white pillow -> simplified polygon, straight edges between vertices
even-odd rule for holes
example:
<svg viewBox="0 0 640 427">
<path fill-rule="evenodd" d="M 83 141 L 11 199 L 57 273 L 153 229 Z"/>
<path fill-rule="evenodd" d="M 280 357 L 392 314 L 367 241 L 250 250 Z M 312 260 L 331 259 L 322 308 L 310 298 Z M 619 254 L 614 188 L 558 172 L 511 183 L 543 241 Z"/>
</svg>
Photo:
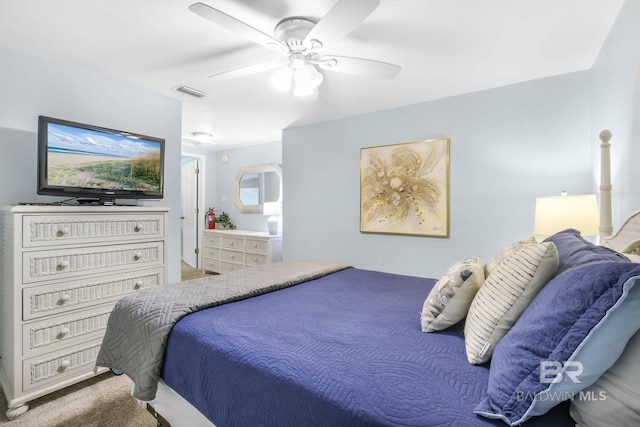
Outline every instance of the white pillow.
<svg viewBox="0 0 640 427">
<path fill-rule="evenodd" d="M 421 327 L 423 332 L 431 332 L 443 330 L 462 320 L 467 314 L 470 305 L 474 297 L 484 280 L 484 270 L 480 257 L 471 257 L 455 264 L 437 281 L 423 304 L 421 315 Z"/>
<path fill-rule="evenodd" d="M 550 242 L 545 242 L 526 246 L 505 258 L 489 275 L 474 298 L 468 312 L 464 333 L 466 350 L 468 361 L 473 364 L 480 364 L 489 361 L 495 347 L 499 341 L 510 329 L 533 298 L 544 285 L 555 276 L 558 268 L 558 253 L 554 243 Z"/>
<path fill-rule="evenodd" d="M 610 368 L 592 385 L 575 395 L 570 406 L 571 417 L 576 421 L 576 427 L 621 426 L 640 426 L 640 330 L 631 338 L 622 354 L 615 364 Z"/>
</svg>

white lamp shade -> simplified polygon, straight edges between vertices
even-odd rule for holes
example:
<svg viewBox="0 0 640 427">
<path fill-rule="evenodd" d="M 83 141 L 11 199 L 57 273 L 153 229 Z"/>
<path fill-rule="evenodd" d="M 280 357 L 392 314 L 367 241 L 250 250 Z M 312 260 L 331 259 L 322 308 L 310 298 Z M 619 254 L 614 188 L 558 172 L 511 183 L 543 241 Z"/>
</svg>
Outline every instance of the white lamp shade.
<svg viewBox="0 0 640 427">
<path fill-rule="evenodd" d="M 264 203 L 263 204 L 263 215 L 265 216 L 269 216 L 280 215 L 281 213 L 281 206 L 279 202 L 266 202 Z"/>
<path fill-rule="evenodd" d="M 534 234 L 539 235 L 548 236 L 569 228 L 577 229 L 584 236 L 597 235 L 599 231 L 599 216 L 596 195 L 591 195 L 561 196 L 540 197 L 536 199 L 536 204 L 534 230 Z"/>
<path fill-rule="evenodd" d="M 272 85 L 279 90 L 284 92 L 288 92 L 291 88 L 293 83 L 293 76 L 294 70 L 288 66 L 282 67 L 272 75 L 271 80 Z"/>
<path fill-rule="evenodd" d="M 305 64 L 305 66 L 301 68 L 295 70 L 293 76 L 295 84 L 297 89 L 305 90 L 309 90 L 318 87 L 322 83 L 323 79 L 323 75 L 319 72 L 317 70 L 314 65 L 310 64 Z"/>
<path fill-rule="evenodd" d="M 286 92 L 293 90 L 294 95 L 301 97 L 307 97 L 314 94 L 317 88 L 323 81 L 323 76 L 313 64 L 303 63 L 293 67 L 289 65 L 280 68 L 271 76 L 271 83 L 279 90 Z"/>
</svg>

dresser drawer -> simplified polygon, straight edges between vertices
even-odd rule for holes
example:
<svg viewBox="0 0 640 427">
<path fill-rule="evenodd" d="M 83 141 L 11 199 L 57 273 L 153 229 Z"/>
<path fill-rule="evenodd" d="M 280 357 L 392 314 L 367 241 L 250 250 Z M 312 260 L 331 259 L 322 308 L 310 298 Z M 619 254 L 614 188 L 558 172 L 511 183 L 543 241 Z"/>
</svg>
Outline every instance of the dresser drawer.
<svg viewBox="0 0 640 427">
<path fill-rule="evenodd" d="M 95 362 L 101 345 L 101 339 L 83 344 L 77 348 L 64 350 L 24 360 L 23 363 L 23 391 L 25 392 L 52 383 L 56 383 L 64 379 L 74 377 L 92 371 L 95 366 Z"/>
<path fill-rule="evenodd" d="M 222 250 L 221 253 L 221 260 L 223 261 L 244 264 L 245 255 L 244 252 L 239 251 L 227 250 Z"/>
<path fill-rule="evenodd" d="M 267 257 L 266 255 L 254 254 L 247 253 L 245 256 L 245 265 L 248 266 L 254 266 L 267 264 Z"/>
<path fill-rule="evenodd" d="M 23 357 L 30 357 L 71 346 L 79 342 L 102 337 L 106 329 L 109 316 L 113 308 L 113 304 L 101 306 L 93 310 L 77 311 L 70 315 L 23 324 Z"/>
<path fill-rule="evenodd" d="M 203 241 L 203 245 L 206 246 L 220 246 L 220 236 L 218 235 L 212 234 L 205 231 L 204 234 Z"/>
<path fill-rule="evenodd" d="M 204 246 L 203 249 L 203 257 L 206 257 L 212 259 L 219 260 L 220 258 L 220 248 L 218 247 L 212 247 Z"/>
<path fill-rule="evenodd" d="M 23 289 L 23 307 L 22 316 L 24 321 L 50 315 L 63 313 L 73 310 L 85 308 L 95 305 L 115 301 L 126 295 L 141 290 L 164 285 L 164 267 L 139 271 L 131 271 L 97 278 L 62 282 Z"/>
<path fill-rule="evenodd" d="M 240 237 L 235 237 L 221 236 L 221 242 L 220 246 L 224 248 L 234 249 L 239 250 L 243 250 L 244 248 L 244 239 Z"/>
<path fill-rule="evenodd" d="M 203 269 L 209 271 L 215 272 L 219 272 L 221 271 L 220 266 L 220 261 L 215 259 L 204 257 L 203 260 Z"/>
<path fill-rule="evenodd" d="M 162 241 L 135 244 L 123 244 L 111 246 L 101 246 L 82 248 L 54 249 L 43 251 L 30 251 L 22 253 L 23 282 L 27 283 L 113 271 L 118 271 L 129 268 L 142 268 L 164 264 L 164 247 Z"/>
<path fill-rule="evenodd" d="M 222 262 L 221 265 L 221 273 L 234 271 L 246 268 L 243 264 L 239 264 L 228 262 Z"/>
<path fill-rule="evenodd" d="M 255 239 L 246 239 L 245 248 L 246 252 L 254 253 L 259 254 L 268 254 L 269 242 L 265 240 Z"/>
<path fill-rule="evenodd" d="M 143 239 L 164 239 L 164 214 L 118 215 L 86 215 L 78 214 L 76 215 L 24 215 L 23 220 L 23 235 L 22 239 L 23 247 L 57 246 L 86 243 L 99 245 L 108 242 L 139 241 Z"/>
</svg>

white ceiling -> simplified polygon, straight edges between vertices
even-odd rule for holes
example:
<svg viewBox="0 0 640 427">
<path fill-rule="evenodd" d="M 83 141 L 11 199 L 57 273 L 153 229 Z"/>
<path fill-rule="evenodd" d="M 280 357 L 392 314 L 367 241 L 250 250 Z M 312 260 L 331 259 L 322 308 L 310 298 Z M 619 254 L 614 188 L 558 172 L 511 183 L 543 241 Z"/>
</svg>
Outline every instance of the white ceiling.
<svg viewBox="0 0 640 427">
<path fill-rule="evenodd" d="M 193 131 L 213 133 L 216 149 L 279 140 L 283 128 L 341 118 L 591 68 L 624 2 L 619 0 L 381 0 L 379 7 L 354 30 L 337 43 L 325 46 L 326 53 L 372 59 L 400 65 L 403 71 L 393 80 L 381 80 L 323 71 L 325 78 L 319 89 L 319 100 L 309 102 L 278 91 L 269 84 L 270 71 L 231 80 L 217 81 L 207 76 L 272 59 L 276 53 L 225 30 L 189 11 L 187 7 L 196 0 L 0 0 L 0 46 L 32 54 L 181 100 L 183 104 L 183 137 L 190 138 Z M 206 4 L 223 11 L 270 35 L 283 17 L 300 16 L 321 19 L 338 0 L 204 0 Z M 208 96 L 198 99 L 176 92 L 175 88 L 182 84 L 207 92 Z"/>
</svg>

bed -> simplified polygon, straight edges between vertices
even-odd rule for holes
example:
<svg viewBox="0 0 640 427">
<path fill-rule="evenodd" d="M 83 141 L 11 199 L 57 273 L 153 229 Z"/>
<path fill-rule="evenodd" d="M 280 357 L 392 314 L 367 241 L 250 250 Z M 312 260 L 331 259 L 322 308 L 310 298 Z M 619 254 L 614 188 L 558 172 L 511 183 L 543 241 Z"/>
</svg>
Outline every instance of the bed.
<svg viewBox="0 0 640 427">
<path fill-rule="evenodd" d="M 500 426 L 504 425 L 551 426 L 598 425 L 600 417 L 620 421 L 616 425 L 634 425 L 640 411 L 623 373 L 636 369 L 640 346 L 640 266 L 637 262 L 640 214 L 636 212 L 614 236 L 603 236 L 601 246 L 588 242 L 575 230 L 565 230 L 538 243 L 529 239 L 511 244 L 485 263 L 474 257 L 453 265 L 439 280 L 363 270 L 336 263 L 291 260 L 178 284 L 122 299 L 113 311 L 97 364 L 127 374 L 133 380 L 133 395 L 145 402 L 163 426 Z"/>
</svg>

